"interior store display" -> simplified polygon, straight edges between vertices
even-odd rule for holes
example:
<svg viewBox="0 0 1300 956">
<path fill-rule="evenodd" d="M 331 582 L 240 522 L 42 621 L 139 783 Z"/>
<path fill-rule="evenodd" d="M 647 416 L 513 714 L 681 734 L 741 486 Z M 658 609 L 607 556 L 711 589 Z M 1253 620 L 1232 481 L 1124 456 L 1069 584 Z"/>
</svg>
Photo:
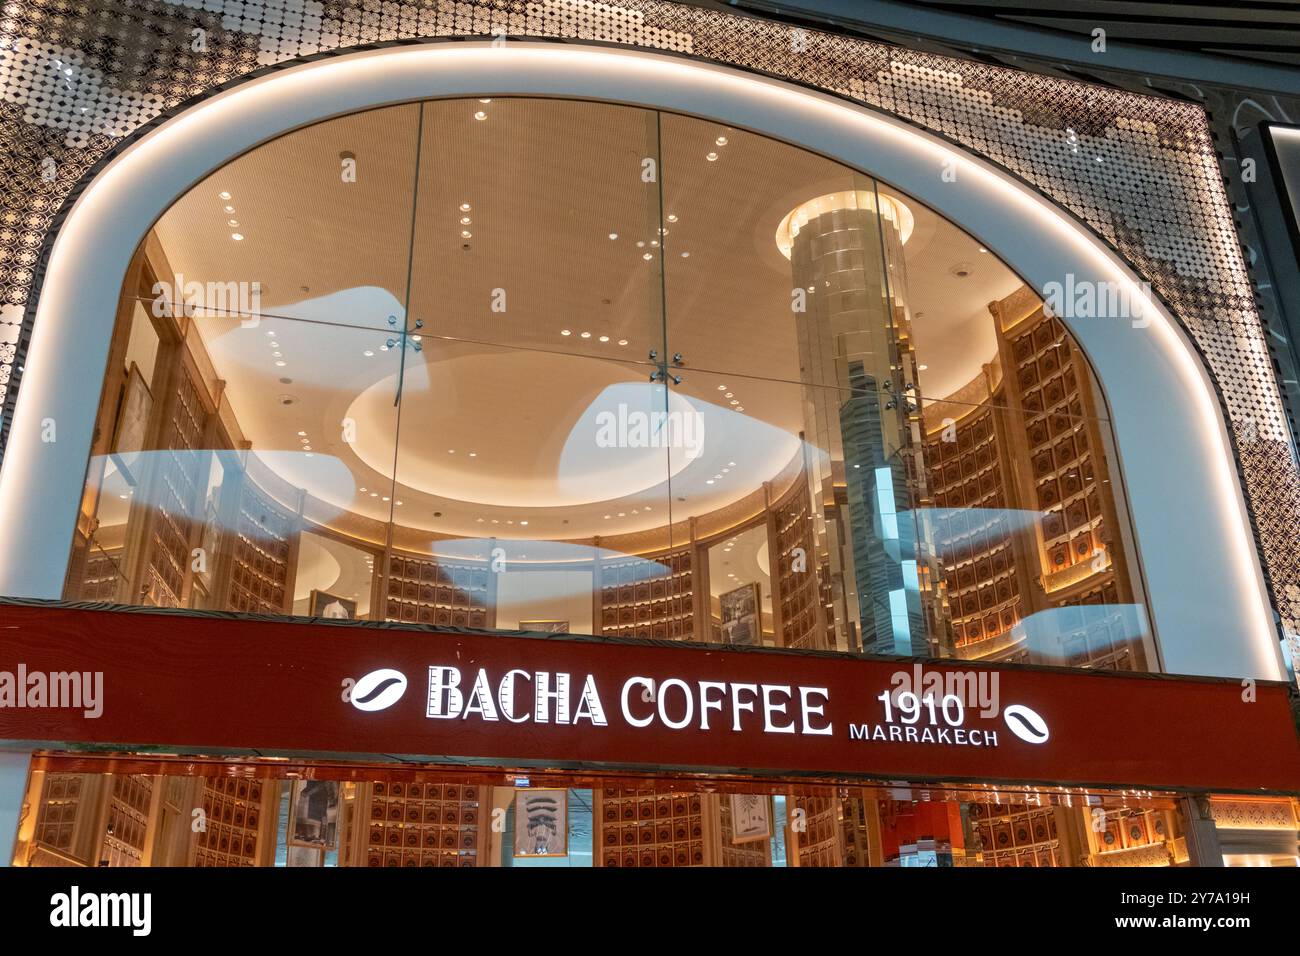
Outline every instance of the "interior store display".
<svg viewBox="0 0 1300 956">
<path fill-rule="evenodd" d="M 130 772 L 112 772 L 81 759 L 71 772 L 66 757 L 43 757 L 30 782 L 28 798 L 35 811 L 20 826 L 16 866 L 267 866 L 450 867 L 519 865 L 519 859 L 561 861 L 570 866 L 641 867 L 715 866 L 858 867 L 1176 867 L 1189 865 L 1188 824 L 1180 803 L 1172 793 L 947 784 L 936 787 L 783 785 L 738 793 L 720 789 L 723 781 L 646 778 L 630 786 L 577 775 L 547 775 L 543 786 L 515 786 L 505 773 L 384 769 L 384 779 L 364 779 L 367 767 L 342 768 L 344 779 L 326 781 L 340 800 L 336 849 L 299 842 L 293 817 L 272 812 L 289 782 L 281 769 L 254 762 L 225 762 L 224 777 L 189 776 L 180 761 L 135 759 Z M 1209 805 L 1237 865 L 1294 865 L 1300 806 L 1293 797 L 1213 796 Z M 207 829 L 194 829 L 186 802 L 198 798 L 208 813 Z M 494 814 L 489 808 L 513 807 L 514 826 L 490 826 Z M 594 795 L 590 828 L 584 823 L 586 799 Z M 573 806 L 582 819 L 569 821 Z"/>
</svg>

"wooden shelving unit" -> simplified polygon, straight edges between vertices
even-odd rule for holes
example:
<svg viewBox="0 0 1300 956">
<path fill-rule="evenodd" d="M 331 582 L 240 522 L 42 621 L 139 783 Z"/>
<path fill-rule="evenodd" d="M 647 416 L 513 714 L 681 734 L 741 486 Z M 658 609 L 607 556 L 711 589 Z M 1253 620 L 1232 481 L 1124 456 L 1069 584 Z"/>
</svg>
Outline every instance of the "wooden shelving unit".
<svg viewBox="0 0 1300 956">
<path fill-rule="evenodd" d="M 362 787 L 358 800 L 367 835 L 364 851 L 364 865 L 371 867 L 471 867 L 483 865 L 483 787 L 448 780 L 404 783 L 377 781 Z"/>
<path fill-rule="evenodd" d="M 455 627 L 489 628 L 495 626 L 496 578 L 485 561 L 423 559 L 392 554 L 388 567 L 384 619 L 389 621 Z"/>
<path fill-rule="evenodd" d="M 596 862 L 598 866 L 631 868 L 708 866 L 705 796 L 697 792 L 663 792 L 647 789 L 629 789 L 605 787 L 595 790 Z"/>
<path fill-rule="evenodd" d="M 977 846 L 972 848 L 980 854 L 982 865 L 986 867 L 1055 867 L 1067 865 L 1061 835 L 1058 831 L 1060 814 L 1056 808 L 1031 807 L 1023 803 L 990 804 L 973 803 L 969 812 Z"/>
<path fill-rule="evenodd" d="M 278 785 L 259 779 L 209 778 L 204 780 L 201 792 L 207 827 L 198 833 L 195 844 L 193 865 L 200 867 L 251 867 L 265 864 L 269 849 L 265 844 L 267 832 L 274 834 L 275 813 L 278 808 Z"/>
<path fill-rule="evenodd" d="M 239 509 L 235 534 L 226 536 L 233 550 L 230 586 L 227 607 L 232 610 L 271 614 L 284 613 L 291 570 L 290 565 L 291 539 L 295 530 L 294 516 L 260 491 L 246 477 L 240 488 Z"/>
<path fill-rule="evenodd" d="M 656 555 L 597 558 L 595 587 L 599 597 L 598 635 L 610 637 L 632 637 L 657 640 L 689 640 L 695 637 L 695 594 L 693 548 L 681 548 Z"/>
</svg>

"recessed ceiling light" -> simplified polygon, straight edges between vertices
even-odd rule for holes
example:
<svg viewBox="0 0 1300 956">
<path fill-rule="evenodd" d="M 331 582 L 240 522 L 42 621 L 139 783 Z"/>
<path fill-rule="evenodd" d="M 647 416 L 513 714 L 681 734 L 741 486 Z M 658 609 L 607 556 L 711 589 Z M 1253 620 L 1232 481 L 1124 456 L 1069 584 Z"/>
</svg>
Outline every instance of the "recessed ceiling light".
<svg viewBox="0 0 1300 956">
<path fill-rule="evenodd" d="M 521 520 L 520 523 L 522 525 L 527 525 L 529 524 L 528 520 Z"/>
<path fill-rule="evenodd" d="M 605 335 L 599 336 L 599 341 L 606 344 L 609 340 L 609 336 Z"/>
<path fill-rule="evenodd" d="M 464 216 L 460 218 L 460 223 L 463 225 L 467 225 L 471 224 L 471 218 L 468 216 Z"/>
<path fill-rule="evenodd" d="M 227 220 L 230 227 L 237 227 L 240 225 L 239 221 L 234 219 Z"/>
<path fill-rule="evenodd" d="M 727 145 L 728 141 L 727 137 L 723 136 L 719 136 L 715 141 L 716 145 L 721 147 Z"/>
<path fill-rule="evenodd" d="M 581 338 L 586 339 L 591 338 L 591 333 L 587 331 L 583 331 L 580 335 Z"/>
<path fill-rule="evenodd" d="M 387 496 L 384 496 L 380 499 L 385 502 L 387 502 L 391 499 Z"/>
<path fill-rule="evenodd" d="M 363 355 L 367 357 L 372 357 L 374 354 L 373 350 L 364 350 Z"/>
<path fill-rule="evenodd" d="M 306 436 L 308 434 L 304 431 L 298 431 L 297 434 L 299 437 Z"/>
<path fill-rule="evenodd" d="M 739 412 L 743 412 L 745 407 L 741 406 L 736 406 L 735 411 Z"/>
<path fill-rule="evenodd" d="M 278 367 L 282 367 L 286 366 L 287 363 L 281 360 L 282 361 L 276 361 L 275 364 Z"/>
<path fill-rule="evenodd" d="M 305 452 L 310 452 L 312 449 L 310 445 L 304 445 L 303 450 Z"/>
<path fill-rule="evenodd" d="M 572 334 L 570 329 L 564 329 L 559 333 L 563 336 L 569 336 Z"/>
<path fill-rule="evenodd" d="M 231 194 L 227 191 L 223 191 L 219 193 L 219 197 L 224 200 L 228 200 L 231 199 Z"/>
<path fill-rule="evenodd" d="M 273 337 L 277 333 L 273 330 L 268 330 L 266 334 Z"/>
<path fill-rule="evenodd" d="M 235 209 L 232 205 L 227 205 L 222 208 L 227 213 L 234 213 Z"/>
<path fill-rule="evenodd" d="M 477 457 L 477 453 L 473 452 L 472 452 L 468 454 L 470 455 L 468 456 L 472 458 Z"/>
<path fill-rule="evenodd" d="M 709 152 L 706 157 L 707 161 L 713 162 L 717 160 L 718 156 L 717 152 Z"/>
<path fill-rule="evenodd" d="M 460 206 L 460 211 L 465 212 L 469 212 L 471 209 L 471 204 L 467 202 L 463 202 Z"/>
<path fill-rule="evenodd" d="M 928 365 L 926 364 L 922 364 L 918 366 L 918 370 L 920 371 L 924 371 L 928 370 Z"/>
<path fill-rule="evenodd" d="M 467 230 L 462 230 L 461 235 L 462 238 L 467 239 L 472 238 L 472 233 Z"/>
<path fill-rule="evenodd" d="M 668 222 L 673 223 L 678 222 L 678 217 L 674 214 L 669 214 L 667 218 Z"/>
<path fill-rule="evenodd" d="M 232 233 L 231 238 L 236 241 L 242 241 L 245 237 L 239 233 Z"/>
<path fill-rule="evenodd" d="M 487 117 L 486 112 L 482 111 L 478 111 L 474 114 L 474 118 L 479 121 L 484 121 Z"/>
<path fill-rule="evenodd" d="M 488 104 L 491 102 L 491 98 L 482 98 L 484 99 L 479 99 L 479 102 L 483 104 Z"/>
<path fill-rule="evenodd" d="M 617 517 L 622 517 L 626 516 L 625 512 L 619 512 Z"/>
<path fill-rule="evenodd" d="M 707 481 L 706 479 L 706 484 L 710 485 L 714 484 L 714 479 L 708 479 Z"/>
<path fill-rule="evenodd" d="M 628 344 L 628 340 L 624 339 L 620 339 L 617 344 L 621 346 L 625 346 Z"/>
<path fill-rule="evenodd" d="M 277 358 L 282 356 L 282 354 L 280 351 L 277 351 L 273 352 L 273 357 L 277 357 Z"/>
<path fill-rule="evenodd" d="M 986 248 L 981 246 L 979 249 L 980 254 L 981 253 L 987 253 L 988 251 Z"/>
<path fill-rule="evenodd" d="M 686 251 L 685 251 L 680 254 L 682 258 L 689 258 L 690 256 L 690 252 Z"/>
<path fill-rule="evenodd" d="M 646 244 L 644 240 L 638 240 L 636 244 L 637 248 L 644 248 Z"/>
<path fill-rule="evenodd" d="M 653 259 L 653 254 L 649 252 L 643 253 L 643 259 L 648 260 L 646 261 Z"/>
<path fill-rule="evenodd" d="M 724 396 L 724 397 L 729 398 L 735 397 L 734 396 L 732 392 L 726 392 Z"/>
<path fill-rule="evenodd" d="M 619 237 L 617 233 L 612 232 L 607 236 L 611 240 L 615 240 Z"/>
<path fill-rule="evenodd" d="M 732 467 L 736 467 L 736 463 L 733 461 L 729 462 L 728 461 L 728 465 Z"/>
<path fill-rule="evenodd" d="M 448 449 L 448 453 L 450 454 L 454 454 L 456 450 L 452 449 Z"/>
</svg>

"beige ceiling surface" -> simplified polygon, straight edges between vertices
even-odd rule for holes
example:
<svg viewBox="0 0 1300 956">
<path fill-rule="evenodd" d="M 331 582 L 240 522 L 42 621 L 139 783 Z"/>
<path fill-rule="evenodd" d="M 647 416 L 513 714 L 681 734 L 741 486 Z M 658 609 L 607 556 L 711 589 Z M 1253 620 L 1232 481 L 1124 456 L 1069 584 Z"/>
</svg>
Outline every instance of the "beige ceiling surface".
<svg viewBox="0 0 1300 956">
<path fill-rule="evenodd" d="M 156 226 L 171 267 L 187 280 L 260 282 L 263 311 L 313 322 L 264 319 L 257 328 L 203 319 L 199 327 L 243 432 L 287 478 L 332 505 L 379 519 L 400 506 L 399 523 L 470 536 L 509 522 L 511 536 L 568 538 L 633 531 L 708 510 L 747 495 L 799 453 L 803 424 L 789 263 L 775 246 L 775 227 L 791 208 L 810 198 L 871 183 L 822 157 L 715 123 L 623 107 L 558 100 L 435 101 L 373 111 L 299 130 L 244 155 L 182 197 Z M 904 196 L 917 221 L 905 252 L 913 332 L 925 395 L 936 398 L 968 381 L 996 351 L 986 303 L 1015 289 L 1020 281 L 974 240 Z M 699 455 L 659 447 L 592 453 L 594 416 L 623 406 L 698 414 L 708 436 Z M 647 353 L 662 349 L 684 354 L 683 381 L 669 401 L 648 380 Z M 403 321 L 409 281 L 410 319 L 422 321 L 422 352 L 388 350 L 389 315 Z M 405 385 L 400 432 L 392 400 L 400 370 Z M 341 177 L 346 157 L 355 157 L 356 182 Z M 360 429 L 349 441 L 340 430 L 345 419 Z"/>
</svg>

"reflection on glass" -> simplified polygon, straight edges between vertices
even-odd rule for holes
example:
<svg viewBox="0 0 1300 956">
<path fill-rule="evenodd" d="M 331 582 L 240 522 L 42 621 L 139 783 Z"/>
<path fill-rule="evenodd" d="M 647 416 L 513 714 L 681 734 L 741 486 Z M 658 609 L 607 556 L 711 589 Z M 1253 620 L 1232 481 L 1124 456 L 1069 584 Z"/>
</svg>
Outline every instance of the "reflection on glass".
<svg viewBox="0 0 1300 956">
<path fill-rule="evenodd" d="M 360 329 L 281 320 L 254 321 L 204 316 L 152 316 L 129 303 L 132 325 L 113 355 L 99 434 L 91 461 L 68 581 L 69 593 L 81 599 L 278 614 L 317 611 L 321 616 L 356 618 L 371 604 L 369 566 L 383 549 L 393 501 L 389 476 L 395 430 L 394 384 L 400 359 L 381 334 Z M 154 369 L 148 383 L 141 368 Z"/>
<path fill-rule="evenodd" d="M 241 157 L 181 199 L 140 249 L 124 289 L 67 588 L 69 598 L 478 629 L 1124 669 L 1154 667 L 1153 641 L 1100 387 L 1065 326 L 978 241 L 914 201 L 860 174 L 787 145 L 701 120 L 603 104 L 511 98 L 418 103 L 390 114 L 399 134 L 378 165 L 385 181 L 367 181 L 369 152 L 351 146 L 389 114 L 359 114 L 296 132 Z M 357 158 L 357 184 L 309 175 L 310 196 L 261 189 L 322 147 Z M 213 190 L 258 197 L 241 241 L 200 214 Z M 208 280 L 264 282 L 276 309 L 221 309 L 205 298 Z M 293 250 L 295 221 L 324 209 L 335 219 L 300 239 L 311 256 Z M 154 285 L 182 273 L 203 286 L 169 298 L 159 310 Z M 368 244 L 357 262 L 342 234 L 351 222 Z M 362 203 L 345 190 L 367 182 Z"/>
</svg>

